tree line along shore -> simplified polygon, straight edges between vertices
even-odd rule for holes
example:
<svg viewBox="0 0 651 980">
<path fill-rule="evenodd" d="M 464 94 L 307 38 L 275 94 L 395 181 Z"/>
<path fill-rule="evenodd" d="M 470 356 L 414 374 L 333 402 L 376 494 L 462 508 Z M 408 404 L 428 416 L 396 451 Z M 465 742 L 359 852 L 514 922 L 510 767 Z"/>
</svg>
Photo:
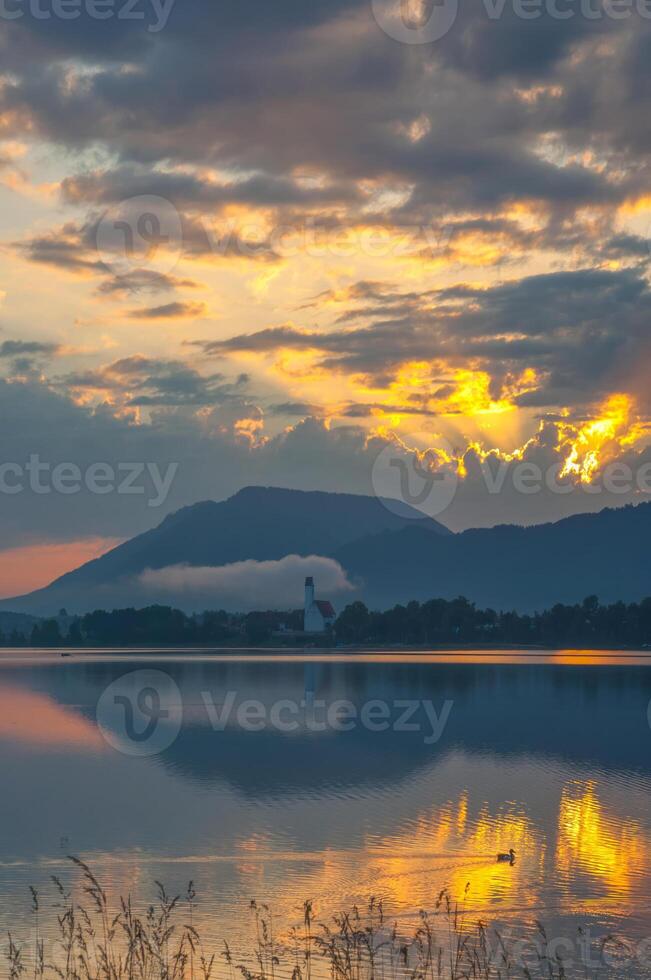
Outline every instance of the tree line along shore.
<svg viewBox="0 0 651 980">
<path fill-rule="evenodd" d="M 206 646 L 243 647 L 250 646 L 291 647 L 318 646 L 407 646 L 416 647 L 467 646 L 590 647 L 641 648 L 651 646 L 651 596 L 637 603 L 601 604 L 594 595 L 575 605 L 556 604 L 550 609 L 534 613 L 481 609 L 462 596 L 451 601 L 437 598 L 421 603 L 414 601 L 382 611 L 371 611 L 360 600 L 345 606 L 330 630 L 319 636 L 302 633 L 302 610 L 249 612 L 239 614 L 218 610 L 189 614 L 169 606 L 154 605 L 139 609 L 98 610 L 81 616 L 72 616 L 62 609 L 57 617 L 36 620 L 29 630 L 0 632 L 0 645 L 7 647 L 60 647 Z"/>
</svg>

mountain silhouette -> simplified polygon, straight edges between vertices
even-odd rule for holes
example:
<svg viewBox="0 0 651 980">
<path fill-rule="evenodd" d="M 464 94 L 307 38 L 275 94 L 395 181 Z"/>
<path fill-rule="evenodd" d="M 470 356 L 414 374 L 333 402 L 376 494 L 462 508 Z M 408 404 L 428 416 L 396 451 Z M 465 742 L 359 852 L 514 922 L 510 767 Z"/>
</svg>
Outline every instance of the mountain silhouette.
<svg viewBox="0 0 651 980">
<path fill-rule="evenodd" d="M 223 502 L 205 501 L 182 509 L 168 516 L 159 526 L 127 541 L 101 556 L 60 577 L 47 587 L 26 595 L 0 603 L 0 608 L 51 616 L 63 606 L 71 612 L 136 604 L 147 605 L 149 600 L 139 601 L 133 581 L 143 571 L 182 564 L 201 567 L 226 565 L 247 560 L 274 561 L 289 555 L 331 555 L 349 542 L 385 531 L 395 531 L 410 526 L 418 526 L 426 536 L 453 536 L 449 529 L 401 502 L 393 501 L 387 506 L 379 498 L 342 493 L 307 492 L 271 487 L 246 487 Z M 214 607 L 219 606 L 219 595 L 214 595 Z"/>
<path fill-rule="evenodd" d="M 334 555 L 352 577 L 364 582 L 364 593 L 374 606 L 385 607 L 412 599 L 425 600 L 434 597 L 450 599 L 463 595 L 481 607 L 530 611 L 546 609 L 557 603 L 580 603 L 587 595 L 597 595 L 602 602 L 637 601 L 651 594 L 651 502 L 592 514 L 573 515 L 558 522 L 526 527 L 503 525 L 487 529 L 475 529 L 436 540 L 436 545 L 415 526 L 392 532 L 386 531 L 343 546 Z"/>
<path fill-rule="evenodd" d="M 505 525 L 453 534 L 441 524 L 402 504 L 364 496 L 249 486 L 223 502 L 203 501 L 168 516 L 159 526 L 132 539 L 31 594 L 2 601 L 0 609 L 50 616 L 63 606 L 75 614 L 95 609 L 149 604 L 153 597 L 139 592 L 138 576 L 145 571 L 180 565 L 217 567 L 245 561 L 276 561 L 290 555 L 327 557 L 339 562 L 356 590 L 345 595 L 345 603 L 360 598 L 371 607 L 384 608 L 412 599 L 451 598 L 463 595 L 480 606 L 525 611 L 547 608 L 558 602 L 575 603 L 594 593 L 602 602 L 637 601 L 651 594 L 651 503 L 568 517 L 560 522 L 524 527 Z M 183 596 L 166 595 L 164 602 L 191 609 Z M 220 608 L 219 589 L 208 595 L 210 608 Z"/>
</svg>

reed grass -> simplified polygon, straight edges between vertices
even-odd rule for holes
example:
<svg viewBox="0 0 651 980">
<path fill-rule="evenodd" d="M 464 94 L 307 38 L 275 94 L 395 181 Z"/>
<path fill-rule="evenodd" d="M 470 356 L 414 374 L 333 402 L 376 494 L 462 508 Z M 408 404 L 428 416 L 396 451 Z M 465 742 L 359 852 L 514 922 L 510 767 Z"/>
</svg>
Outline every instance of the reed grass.
<svg viewBox="0 0 651 980">
<path fill-rule="evenodd" d="M 130 897 L 121 897 L 112 910 L 106 892 L 89 866 L 74 856 L 70 860 L 80 874 L 83 899 L 77 901 L 56 875 L 51 878 L 57 893 L 55 943 L 44 944 L 40 894 L 31 887 L 31 908 L 34 926 L 29 950 L 10 933 L 7 946 L 8 980 L 240 980 L 440 980 L 567 980 L 566 965 L 559 955 L 551 953 L 544 927 L 536 922 L 535 954 L 524 964 L 513 954 L 512 943 L 496 928 L 490 928 L 482 921 L 472 919 L 467 910 L 470 885 L 456 902 L 446 888 L 437 895 L 432 912 L 420 911 L 413 932 L 404 936 L 386 914 L 383 902 L 372 898 L 362 910 L 357 905 L 324 921 L 317 920 L 312 901 L 304 902 L 301 923 L 279 935 L 274 914 L 268 905 L 251 901 L 251 940 L 249 957 L 237 958 L 226 939 L 219 950 L 207 949 L 197 925 L 197 898 L 192 881 L 183 896 L 169 896 L 161 882 L 156 882 L 156 901 L 142 914 L 135 913 Z M 602 942 L 602 953 L 608 945 L 621 949 L 621 942 L 610 935 Z"/>
</svg>

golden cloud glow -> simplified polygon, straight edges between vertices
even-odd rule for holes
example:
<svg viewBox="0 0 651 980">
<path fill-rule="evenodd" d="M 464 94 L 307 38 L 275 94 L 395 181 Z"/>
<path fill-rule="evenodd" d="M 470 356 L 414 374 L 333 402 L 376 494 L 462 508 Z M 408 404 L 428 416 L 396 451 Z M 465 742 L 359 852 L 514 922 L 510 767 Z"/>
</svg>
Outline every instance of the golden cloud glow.
<svg viewBox="0 0 651 980">
<path fill-rule="evenodd" d="M 519 378 L 510 380 L 496 399 L 491 393 L 491 377 L 486 371 L 458 370 L 454 378 L 456 389 L 442 407 L 444 413 L 459 413 L 469 416 L 488 414 L 501 414 L 515 409 L 514 399 L 517 395 L 537 389 L 537 373 L 532 369 L 527 369 Z"/>
<path fill-rule="evenodd" d="M 646 430 L 635 413 L 635 403 L 627 393 L 612 394 L 601 407 L 599 416 L 579 426 L 561 423 L 559 429 L 561 436 L 561 449 L 567 453 L 560 477 L 575 476 L 581 483 L 591 483 L 601 467 L 613 459 L 624 449 L 633 445 L 644 435 Z"/>
<path fill-rule="evenodd" d="M 595 418 L 583 423 L 572 423 L 563 419 L 554 423 L 558 440 L 555 449 L 560 465 L 559 478 L 585 484 L 593 482 L 606 465 L 618 458 L 626 449 L 637 446 L 649 433 L 649 429 L 636 412 L 634 400 L 628 395 L 616 394 L 609 397 L 601 406 Z M 526 459 L 528 451 L 534 449 L 539 437 L 544 436 L 547 423 L 541 421 L 537 435 L 508 451 L 497 446 L 487 448 L 481 439 L 464 439 L 463 448 L 452 453 L 432 445 L 420 449 L 407 443 L 413 442 L 408 433 L 398 431 L 403 419 L 399 413 L 391 414 L 389 397 L 386 409 L 377 411 L 384 424 L 375 428 L 371 434 L 388 441 L 417 458 L 421 468 L 437 470 L 442 465 L 453 465 L 461 480 L 468 476 L 467 457 L 469 453 L 483 463 L 491 458 L 504 464 Z M 513 400 L 521 391 L 536 390 L 538 379 L 536 373 L 531 370 L 504 385 L 500 397 L 494 400 L 490 393 L 490 376 L 482 372 L 458 371 L 453 378 L 457 386 L 444 400 L 428 399 L 428 406 L 435 409 L 441 417 L 458 415 L 457 423 L 492 415 L 502 418 L 517 407 Z M 400 375 L 401 381 L 408 379 L 413 390 L 423 383 L 423 365 L 411 365 L 408 372 Z M 494 439 L 505 434 L 501 422 Z M 399 386 L 397 381 L 391 390 L 391 398 L 395 388 Z M 570 410 L 564 409 L 565 418 Z"/>
<path fill-rule="evenodd" d="M 236 435 L 240 437 L 249 445 L 253 448 L 262 445 L 268 440 L 263 436 L 264 422 L 261 418 L 241 418 L 235 422 L 234 427 Z"/>
<path fill-rule="evenodd" d="M 398 368 L 393 379 L 385 389 L 368 385 L 362 377 L 355 378 L 355 394 L 359 401 L 377 404 L 375 414 L 384 420 L 392 419 L 394 424 L 402 423 L 406 410 L 400 411 L 401 407 L 409 408 L 409 414 L 429 414 L 444 417 L 460 416 L 467 419 L 504 414 L 516 410 L 516 396 L 536 389 L 539 383 L 537 373 L 532 369 L 527 369 L 516 377 L 510 377 L 500 384 L 498 394 L 492 392 L 493 383 L 490 374 L 482 370 L 459 369 L 448 371 L 442 362 L 407 361 Z"/>
</svg>

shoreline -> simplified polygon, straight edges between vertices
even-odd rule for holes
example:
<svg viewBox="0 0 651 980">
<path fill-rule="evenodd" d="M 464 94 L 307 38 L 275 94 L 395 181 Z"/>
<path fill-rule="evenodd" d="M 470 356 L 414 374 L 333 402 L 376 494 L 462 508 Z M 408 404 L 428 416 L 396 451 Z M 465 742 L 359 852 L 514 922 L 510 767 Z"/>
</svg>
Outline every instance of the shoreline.
<svg viewBox="0 0 651 980">
<path fill-rule="evenodd" d="M 30 647 L 0 648 L 0 664 L 60 663 L 112 661 L 207 662 L 348 663 L 371 664 L 376 663 L 486 665 L 609 666 L 651 666 L 651 649 L 608 647 L 477 646 L 465 645 L 437 647 L 306 647 L 174 647 L 150 646 L 126 647 L 70 647 L 44 648 Z"/>
<path fill-rule="evenodd" d="M 463 644 L 392 644 L 302 645 L 215 645 L 143 644 L 87 646 L 70 646 L 63 644 L 55 646 L 32 646 L 0 647 L 0 657 L 4 653 L 39 653 L 56 655 L 62 652 L 84 654 L 111 652 L 118 653 L 155 652 L 222 653 L 244 653 L 248 652 L 312 654 L 325 653 L 329 654 L 418 653 L 454 654 L 466 652 L 543 653 L 553 652 L 576 653 L 594 652 L 651 654 L 651 646 L 596 644 L 589 646 L 529 644 L 493 644 L 467 643 Z"/>
</svg>

